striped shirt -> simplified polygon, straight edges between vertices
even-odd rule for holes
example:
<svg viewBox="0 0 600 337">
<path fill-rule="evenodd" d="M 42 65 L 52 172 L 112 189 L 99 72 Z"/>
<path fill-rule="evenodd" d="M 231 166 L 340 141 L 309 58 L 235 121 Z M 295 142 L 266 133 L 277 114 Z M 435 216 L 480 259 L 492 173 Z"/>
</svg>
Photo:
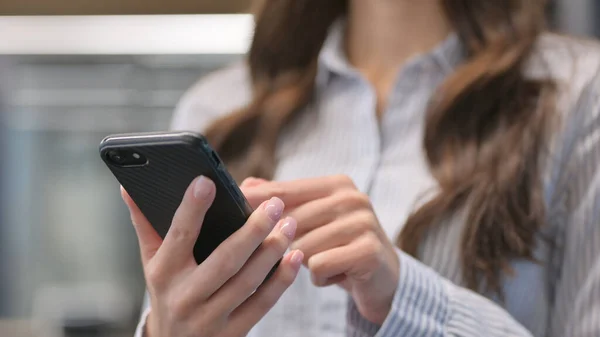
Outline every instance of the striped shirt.
<svg viewBox="0 0 600 337">
<path fill-rule="evenodd" d="M 519 260 L 512 261 L 516 275 L 503 278 L 504 301 L 468 290 L 462 277 L 460 258 L 460 240 L 465 223 L 460 213 L 427 234 L 416 260 L 399 250 L 400 277 L 391 312 L 382 326 L 376 326 L 360 316 L 351 298 L 338 287 L 318 288 L 312 285 L 308 270 L 302 269 L 297 279 L 276 305 L 250 333 L 251 337 L 274 336 L 282 337 L 329 336 L 507 336 L 600 337 L 600 49 L 593 43 L 547 34 L 539 38 L 536 52 L 527 68 L 528 77 L 552 77 L 559 85 L 558 109 L 562 118 L 562 124 L 549 145 L 550 154 L 543 172 L 543 190 L 548 212 L 547 222 L 539 236 L 534 255 L 541 263 Z M 376 118 L 376 97 L 372 86 L 348 63 L 342 46 L 343 24 L 339 23 L 332 28 L 320 56 L 315 96 L 302 117 L 286 128 L 278 143 L 276 181 L 340 174 L 349 175 L 358 188 L 369 195 L 381 225 L 392 240 L 399 234 L 407 217 L 436 185 L 427 168 L 422 145 L 426 106 L 436 88 L 464 59 L 460 42 L 456 35 L 452 35 L 430 52 L 413 58 L 400 70 L 382 121 Z M 214 119 L 248 103 L 251 98 L 249 74 L 246 65 L 238 64 L 208 76 L 191 89 L 182 100 L 174 117 L 173 128 L 200 132 Z"/>
</svg>

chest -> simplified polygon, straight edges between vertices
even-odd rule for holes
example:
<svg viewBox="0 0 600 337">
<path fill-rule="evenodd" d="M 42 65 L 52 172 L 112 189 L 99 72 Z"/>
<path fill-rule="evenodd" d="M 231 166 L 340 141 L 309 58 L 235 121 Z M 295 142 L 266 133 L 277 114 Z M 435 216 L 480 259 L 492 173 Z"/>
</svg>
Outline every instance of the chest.
<svg viewBox="0 0 600 337">
<path fill-rule="evenodd" d="M 390 239 L 394 241 L 410 213 L 437 187 L 428 170 L 422 146 L 426 109 L 433 90 L 433 83 L 397 91 L 390 98 L 389 104 L 382 119 L 378 120 L 375 111 L 377 101 L 374 94 L 361 85 L 341 82 L 330 85 L 324 95 L 317 99 L 297 122 L 286 130 L 278 145 L 276 180 L 289 180 L 339 174 L 349 175 L 360 190 L 369 195 L 379 221 Z M 506 306 L 517 319 L 527 326 L 534 324 L 544 325 L 539 319 L 546 316 L 538 309 L 546 307 L 549 301 L 544 267 L 527 262 L 514 262 L 519 277 L 506 281 Z M 422 242 L 420 259 L 439 273 L 456 284 L 463 285 L 461 274 L 460 247 L 464 222 L 458 217 L 448 224 L 433 232 Z M 541 248 L 539 256 L 542 261 L 548 253 Z M 528 301 L 524 302 L 522 290 L 528 293 Z"/>
<path fill-rule="evenodd" d="M 276 180 L 286 180 L 340 174 L 348 175 L 362 192 L 368 193 L 388 235 L 395 236 L 420 197 L 435 185 L 428 171 L 421 145 L 425 118 L 425 112 L 435 84 L 432 80 L 421 86 L 397 88 L 389 98 L 389 103 L 383 116 L 379 119 L 376 114 L 377 97 L 369 87 L 355 81 L 338 80 L 331 83 L 312 103 L 297 122 L 284 131 L 278 145 Z"/>
</svg>

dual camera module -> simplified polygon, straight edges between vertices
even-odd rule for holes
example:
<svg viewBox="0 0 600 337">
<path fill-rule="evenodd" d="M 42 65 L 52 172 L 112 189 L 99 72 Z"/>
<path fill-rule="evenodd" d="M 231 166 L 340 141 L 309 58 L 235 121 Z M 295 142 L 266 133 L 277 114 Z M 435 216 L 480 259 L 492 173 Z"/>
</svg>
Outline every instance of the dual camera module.
<svg viewBox="0 0 600 337">
<path fill-rule="evenodd" d="M 107 160 L 114 165 L 123 167 L 140 166 L 146 165 L 148 161 L 146 157 L 141 153 L 130 150 L 109 150 L 106 155 Z"/>
</svg>

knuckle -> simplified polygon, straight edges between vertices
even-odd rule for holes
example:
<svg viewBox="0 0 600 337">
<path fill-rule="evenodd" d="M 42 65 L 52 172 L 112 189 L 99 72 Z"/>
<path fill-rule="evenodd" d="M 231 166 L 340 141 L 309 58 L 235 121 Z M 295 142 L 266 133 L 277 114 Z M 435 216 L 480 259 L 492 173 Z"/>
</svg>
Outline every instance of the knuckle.
<svg viewBox="0 0 600 337">
<path fill-rule="evenodd" d="M 272 221 L 268 219 L 266 213 L 263 218 L 253 222 L 249 227 L 250 234 L 253 238 L 257 240 L 262 241 L 269 235 L 273 228 Z"/>
<path fill-rule="evenodd" d="M 318 286 L 318 284 L 317 280 L 318 280 L 322 279 L 323 271 L 322 273 L 323 269 L 321 268 L 317 268 L 315 269 L 310 271 L 311 280 L 313 284 Z"/>
<path fill-rule="evenodd" d="M 376 220 L 373 213 L 369 211 L 361 211 L 356 214 L 355 215 L 355 220 L 358 225 L 363 231 L 367 232 L 372 230 L 376 222 Z"/>
<path fill-rule="evenodd" d="M 260 251 L 261 251 L 261 255 L 270 257 L 273 256 L 278 255 L 281 248 L 280 239 L 276 238 L 269 238 L 262 243 Z"/>
<path fill-rule="evenodd" d="M 309 258 L 311 256 L 306 255 L 307 253 L 306 245 L 304 242 L 304 240 L 297 240 L 290 243 L 289 247 L 290 251 L 297 250 L 298 250 L 302 251 L 305 255 L 305 259 Z"/>
<path fill-rule="evenodd" d="M 308 265 L 307 267 L 310 272 L 313 276 L 320 276 L 327 267 L 326 262 L 321 259 L 320 259 L 312 257 L 308 260 Z"/>
<path fill-rule="evenodd" d="M 368 195 L 359 191 L 355 190 L 351 191 L 349 191 L 346 196 L 347 199 L 351 204 L 352 205 L 356 207 L 363 207 L 370 206 L 370 199 Z"/>
<path fill-rule="evenodd" d="M 254 291 L 259 287 L 262 280 L 257 277 L 254 275 L 250 277 L 241 278 L 238 286 L 242 293 L 250 294 Z"/>
<path fill-rule="evenodd" d="M 294 279 L 294 274 L 290 271 L 286 272 L 280 273 L 278 274 L 276 282 L 272 288 L 268 291 L 264 292 L 261 297 L 257 299 L 257 305 L 259 310 L 263 312 L 269 311 L 276 303 L 285 289 L 286 289 L 293 283 Z"/>
<path fill-rule="evenodd" d="M 354 183 L 352 179 L 347 175 L 341 174 L 333 176 L 333 179 L 338 186 L 345 186 L 347 187 L 354 186 Z"/>
<path fill-rule="evenodd" d="M 272 186 L 269 189 L 268 197 L 270 198 L 274 197 L 278 197 L 282 199 L 285 199 L 287 193 L 286 189 L 282 186 L 276 184 Z"/>
<path fill-rule="evenodd" d="M 311 275 L 311 281 L 315 286 L 319 287 L 323 286 L 327 278 L 326 277 L 325 271 L 326 269 L 321 266 L 321 267 L 311 270 L 310 277 Z"/>
<path fill-rule="evenodd" d="M 176 226 L 172 226 L 169 231 L 169 235 L 176 241 L 184 241 L 189 238 L 192 234 L 190 229 L 183 226 L 178 225 Z"/>
<path fill-rule="evenodd" d="M 277 301 L 279 297 L 279 295 L 275 293 L 271 292 L 267 292 L 259 299 L 258 299 L 256 303 L 257 309 L 261 312 L 267 312 L 274 306 Z"/>
<path fill-rule="evenodd" d="M 291 271 L 286 271 L 288 272 L 282 273 L 282 274 L 279 281 L 284 289 L 285 289 L 290 286 L 293 282 L 295 278 L 295 274 Z M 275 302 L 277 299 L 276 297 Z"/>
<path fill-rule="evenodd" d="M 242 182 L 240 186 L 240 187 L 244 187 L 251 184 L 255 183 L 257 178 L 250 176 L 251 177 L 246 177 Z"/>
<path fill-rule="evenodd" d="M 238 272 L 240 267 L 236 257 L 234 253 L 230 250 L 222 250 L 219 257 L 219 265 L 222 272 L 228 275 L 233 275 Z"/>
<path fill-rule="evenodd" d="M 283 256 L 284 253 L 287 247 L 282 244 L 282 240 L 273 240 L 273 241 L 266 244 L 263 244 L 263 246 L 261 250 L 261 254 L 269 261 L 276 261 Z"/>
<path fill-rule="evenodd" d="M 279 233 L 272 241 L 269 246 L 270 246 L 272 254 L 279 258 L 282 256 L 289 247 L 291 243 L 291 240 L 282 233 Z"/>
<path fill-rule="evenodd" d="M 192 321 L 192 325 L 198 333 L 201 331 L 207 331 L 207 329 L 215 329 L 224 318 L 222 313 L 217 310 L 214 310 L 208 306 L 201 306 L 195 309 L 194 315 L 194 319 L 190 321 Z M 212 336 L 206 333 L 201 335 Z"/>
<path fill-rule="evenodd" d="M 167 301 L 167 306 L 172 316 L 175 320 L 183 320 L 189 317 L 190 311 L 191 311 L 190 306 L 188 299 L 184 296 L 171 296 Z"/>
<path fill-rule="evenodd" d="M 377 236 L 376 234 L 369 232 L 365 237 L 364 243 L 363 244 L 363 248 L 367 255 L 370 256 L 374 257 L 378 257 L 383 250 L 383 245 L 381 241 Z"/>
<path fill-rule="evenodd" d="M 224 328 L 226 324 L 225 319 L 221 318 L 215 319 L 199 319 L 192 323 L 190 330 L 192 334 L 190 335 L 201 336 L 217 336 Z"/>
<path fill-rule="evenodd" d="M 164 271 L 162 267 L 155 263 L 150 263 L 146 265 L 145 270 L 146 280 L 149 286 L 156 290 L 162 290 L 166 282 L 166 276 Z"/>
</svg>

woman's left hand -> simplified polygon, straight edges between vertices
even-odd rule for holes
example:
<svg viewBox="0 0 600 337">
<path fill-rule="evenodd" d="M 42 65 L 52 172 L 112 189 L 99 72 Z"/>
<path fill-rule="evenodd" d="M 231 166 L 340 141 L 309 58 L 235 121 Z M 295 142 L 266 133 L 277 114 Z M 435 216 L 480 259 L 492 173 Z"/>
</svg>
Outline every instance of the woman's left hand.
<svg viewBox="0 0 600 337">
<path fill-rule="evenodd" d="M 399 277 L 399 259 L 392 244 L 381 227 L 374 212 L 368 196 L 358 191 L 351 179 L 345 176 L 329 176 L 329 177 L 282 182 L 272 182 L 251 178 L 242 183 L 242 190 L 250 200 L 266 200 L 273 196 L 281 197 L 289 214 L 298 221 L 296 240 L 290 248 L 301 250 L 305 256 L 304 263 L 311 272 L 313 283 L 322 287 L 334 284 L 342 286 L 352 296 L 361 315 L 373 323 L 382 324 L 389 313 Z"/>
</svg>

